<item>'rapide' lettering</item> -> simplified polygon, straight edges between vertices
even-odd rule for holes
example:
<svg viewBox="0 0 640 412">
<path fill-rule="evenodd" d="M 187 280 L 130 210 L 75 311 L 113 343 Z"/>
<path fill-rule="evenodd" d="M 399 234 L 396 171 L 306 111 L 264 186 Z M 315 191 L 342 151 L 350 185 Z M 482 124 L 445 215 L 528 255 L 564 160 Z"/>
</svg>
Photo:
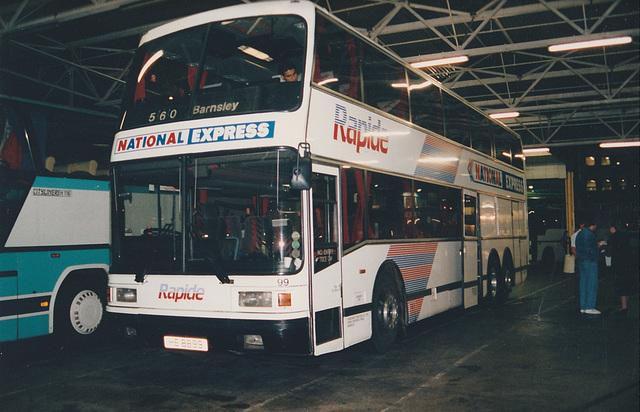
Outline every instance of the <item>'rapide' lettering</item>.
<svg viewBox="0 0 640 412">
<path fill-rule="evenodd" d="M 371 123 L 371 117 L 366 121 L 348 115 L 346 107 L 341 105 L 336 105 L 335 111 L 333 140 L 340 141 L 356 146 L 356 153 L 360 153 L 361 149 L 365 149 L 384 154 L 388 153 L 388 138 L 383 135 L 387 130 L 381 127 L 381 121 L 379 118 L 377 123 Z"/>
<path fill-rule="evenodd" d="M 164 283 L 160 285 L 158 296 L 158 299 L 165 300 L 172 300 L 176 302 L 180 300 L 195 300 L 200 301 L 204 299 L 204 295 L 205 291 L 204 288 L 198 288 L 195 284 L 190 288 L 188 284 L 183 287 L 174 287 Z"/>
</svg>

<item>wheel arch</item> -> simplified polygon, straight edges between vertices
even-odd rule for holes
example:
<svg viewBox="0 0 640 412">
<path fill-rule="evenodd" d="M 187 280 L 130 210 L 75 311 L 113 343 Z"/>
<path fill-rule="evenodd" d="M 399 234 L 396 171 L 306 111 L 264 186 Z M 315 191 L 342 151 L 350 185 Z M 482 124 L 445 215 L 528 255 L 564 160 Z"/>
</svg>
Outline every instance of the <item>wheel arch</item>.
<svg viewBox="0 0 640 412">
<path fill-rule="evenodd" d="M 515 268 L 513 254 L 510 247 L 506 247 L 503 252 L 502 264 L 501 268 L 504 270 L 508 267 L 513 271 Z M 512 273 L 512 278 L 508 279 L 505 279 L 505 281 L 508 281 L 511 287 L 515 286 L 515 273 Z"/>
<path fill-rule="evenodd" d="M 549 272 L 547 271 L 554 272 L 557 262 L 557 258 L 555 249 L 551 246 L 545 246 L 540 257 L 540 264 L 543 272 Z"/>
<path fill-rule="evenodd" d="M 76 282 L 92 280 L 95 281 L 104 281 L 104 293 L 106 293 L 106 289 L 108 282 L 108 265 L 104 264 L 89 264 L 85 265 L 79 265 L 67 267 L 59 277 L 53 289 L 50 303 L 49 318 L 49 333 L 53 333 L 54 331 L 56 305 L 61 292 Z"/>
<path fill-rule="evenodd" d="M 547 254 L 551 254 L 553 257 L 554 262 L 556 258 L 555 255 L 556 255 L 555 250 L 553 246 L 547 245 L 546 247 L 545 245 L 542 251 L 541 258 L 540 260 L 542 260 L 544 255 Z"/>
<path fill-rule="evenodd" d="M 490 264 L 494 263 L 498 265 L 498 267 L 501 267 L 501 261 L 499 252 L 494 248 L 492 248 L 489 252 L 484 272 L 487 274 L 489 270 Z"/>
</svg>

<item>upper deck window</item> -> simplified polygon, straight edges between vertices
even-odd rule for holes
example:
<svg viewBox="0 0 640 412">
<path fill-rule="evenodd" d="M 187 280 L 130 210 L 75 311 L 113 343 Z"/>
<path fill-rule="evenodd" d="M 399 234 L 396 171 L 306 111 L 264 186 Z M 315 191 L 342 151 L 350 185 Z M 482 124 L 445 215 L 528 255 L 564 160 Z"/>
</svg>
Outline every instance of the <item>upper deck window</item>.
<svg viewBox="0 0 640 412">
<path fill-rule="evenodd" d="M 405 64 L 390 54 L 384 53 L 383 49 L 365 40 L 344 26 L 318 13 L 316 21 L 314 59 L 312 83 L 325 89 L 359 102 L 371 108 L 412 123 L 438 135 L 442 136 L 523 170 L 523 159 L 521 143 L 517 135 L 490 120 L 487 116 L 453 94 L 437 85 L 432 81 L 407 68 Z"/>
<path fill-rule="evenodd" d="M 196 118 L 224 116 L 257 112 L 294 110 L 299 107 L 302 94 L 302 80 L 306 42 L 306 24 L 300 16 L 261 16 L 212 23 L 175 32 L 146 43 L 138 51 L 130 74 L 128 94 L 125 99 L 123 127 L 128 129 L 149 125 Z"/>
</svg>

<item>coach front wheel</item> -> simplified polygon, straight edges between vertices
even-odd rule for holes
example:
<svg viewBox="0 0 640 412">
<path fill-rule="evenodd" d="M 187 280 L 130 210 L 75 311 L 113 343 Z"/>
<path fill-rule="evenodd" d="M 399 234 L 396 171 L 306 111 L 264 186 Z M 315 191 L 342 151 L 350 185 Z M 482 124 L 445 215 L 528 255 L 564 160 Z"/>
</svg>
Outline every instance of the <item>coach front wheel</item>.
<svg viewBox="0 0 640 412">
<path fill-rule="evenodd" d="M 103 323 L 105 300 L 103 293 L 100 289 L 100 282 L 95 282 L 88 281 L 84 282 L 75 282 L 64 287 L 55 305 L 54 324 L 54 333 L 65 343 L 76 345 L 95 339 Z"/>
</svg>

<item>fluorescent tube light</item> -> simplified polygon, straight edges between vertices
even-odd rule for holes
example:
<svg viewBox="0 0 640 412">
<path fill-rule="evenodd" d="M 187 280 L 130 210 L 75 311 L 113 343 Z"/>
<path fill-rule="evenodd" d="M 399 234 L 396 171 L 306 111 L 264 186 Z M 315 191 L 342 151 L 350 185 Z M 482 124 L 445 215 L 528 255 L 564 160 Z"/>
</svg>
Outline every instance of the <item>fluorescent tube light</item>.
<svg viewBox="0 0 640 412">
<path fill-rule="evenodd" d="M 406 83 L 393 83 L 391 86 L 395 88 L 408 88 L 408 90 L 410 90 L 421 89 L 429 86 L 433 84 L 432 83 L 431 81 L 425 81 L 425 82 L 408 86 Z"/>
<path fill-rule="evenodd" d="M 247 54 L 258 59 L 269 62 L 273 60 L 268 54 L 249 46 L 241 45 L 242 46 L 238 46 L 238 49 Z"/>
<path fill-rule="evenodd" d="M 628 36 L 614 38 L 584 41 L 553 45 L 549 46 L 548 49 L 549 52 L 558 52 L 581 49 L 599 47 L 627 44 L 631 42 L 632 38 Z"/>
<path fill-rule="evenodd" d="M 323 80 L 319 82 L 318 81 L 318 85 L 322 85 L 320 86 L 330 83 L 337 82 L 338 80 L 338 79 L 334 77 L 332 78 L 328 78 Z"/>
<path fill-rule="evenodd" d="M 458 56 L 446 58 L 431 60 L 411 63 L 411 66 L 415 68 L 421 68 L 437 66 L 467 62 L 469 60 L 468 56 L 464 55 L 462 56 Z"/>
<path fill-rule="evenodd" d="M 506 119 L 519 117 L 520 113 L 516 111 L 512 112 L 508 112 L 494 113 L 489 115 L 490 118 L 495 119 Z"/>
<path fill-rule="evenodd" d="M 527 148 L 523 149 L 523 154 L 528 155 L 536 154 L 540 154 L 549 153 L 550 149 L 547 147 L 543 147 L 539 148 Z"/>
<path fill-rule="evenodd" d="M 620 141 L 616 142 L 612 142 L 602 143 L 598 146 L 601 148 L 615 148 L 634 147 L 639 147 L 640 145 L 640 141 L 628 141 L 626 142 Z"/>
</svg>

